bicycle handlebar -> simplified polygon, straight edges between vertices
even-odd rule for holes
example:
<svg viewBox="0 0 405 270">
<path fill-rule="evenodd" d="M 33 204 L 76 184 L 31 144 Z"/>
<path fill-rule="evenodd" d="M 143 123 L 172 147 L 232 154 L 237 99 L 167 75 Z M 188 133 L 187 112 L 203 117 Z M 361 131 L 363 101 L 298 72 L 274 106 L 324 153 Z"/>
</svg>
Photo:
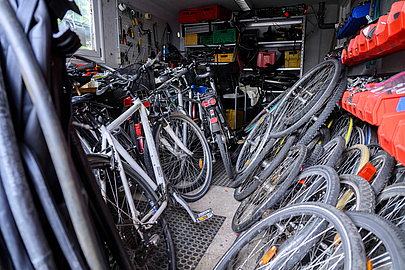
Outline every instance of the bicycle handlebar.
<svg viewBox="0 0 405 270">
<path fill-rule="evenodd" d="M 91 63 L 85 64 L 77 67 L 76 70 L 78 72 L 82 72 L 87 70 L 88 69 L 92 69 L 96 67 L 97 66 L 96 63 L 92 62 Z"/>
</svg>

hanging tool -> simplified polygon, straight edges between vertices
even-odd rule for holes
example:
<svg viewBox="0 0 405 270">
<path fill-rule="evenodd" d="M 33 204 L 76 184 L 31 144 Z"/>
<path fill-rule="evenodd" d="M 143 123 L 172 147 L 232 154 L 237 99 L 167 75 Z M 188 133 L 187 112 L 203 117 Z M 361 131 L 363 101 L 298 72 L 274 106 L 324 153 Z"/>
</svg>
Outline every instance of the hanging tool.
<svg viewBox="0 0 405 270">
<path fill-rule="evenodd" d="M 151 38 L 151 34 L 150 30 L 147 34 L 148 44 L 148 56 L 152 55 L 151 54 L 151 45 L 152 47 L 151 42 L 152 44 Z"/>
<path fill-rule="evenodd" d="M 135 26 L 134 16 L 135 14 L 134 10 L 130 10 L 129 15 L 132 25 Z"/>
<path fill-rule="evenodd" d="M 124 40 L 126 45 L 127 45 L 127 42 L 125 30 L 123 28 L 122 33 L 122 44 L 124 44 Z"/>
<path fill-rule="evenodd" d="M 153 33 L 154 41 L 157 52 L 158 54 L 160 50 L 159 49 L 159 44 L 157 40 L 158 40 L 157 25 L 157 23 L 154 23 L 153 26 Z"/>
<path fill-rule="evenodd" d="M 134 34 L 132 28 L 130 27 L 128 27 L 127 32 L 128 37 L 134 38 Z"/>
</svg>

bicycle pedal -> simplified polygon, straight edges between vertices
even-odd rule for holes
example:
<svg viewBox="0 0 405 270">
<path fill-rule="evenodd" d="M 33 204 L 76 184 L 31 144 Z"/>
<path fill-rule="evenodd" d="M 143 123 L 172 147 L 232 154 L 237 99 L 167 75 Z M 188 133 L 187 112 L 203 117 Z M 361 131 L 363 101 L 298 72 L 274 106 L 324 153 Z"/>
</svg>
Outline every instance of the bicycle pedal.
<svg viewBox="0 0 405 270">
<path fill-rule="evenodd" d="M 244 140 L 241 140 L 237 141 L 237 144 L 240 145 L 244 143 Z"/>
<path fill-rule="evenodd" d="M 210 218 L 214 215 L 213 210 L 210 208 L 206 210 L 197 214 L 196 218 L 196 222 L 199 223 L 204 221 Z"/>
</svg>

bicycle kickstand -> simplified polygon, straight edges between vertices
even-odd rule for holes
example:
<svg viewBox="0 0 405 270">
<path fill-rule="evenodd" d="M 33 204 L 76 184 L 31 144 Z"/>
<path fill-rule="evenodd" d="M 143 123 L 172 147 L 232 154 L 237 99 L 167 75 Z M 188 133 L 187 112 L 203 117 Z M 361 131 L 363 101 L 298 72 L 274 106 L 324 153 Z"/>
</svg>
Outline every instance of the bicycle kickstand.
<svg viewBox="0 0 405 270">
<path fill-rule="evenodd" d="M 210 208 L 202 212 L 195 214 L 193 212 L 190 208 L 186 201 L 182 198 L 175 192 L 173 192 L 172 195 L 176 201 L 178 203 L 185 209 L 193 221 L 195 223 L 199 223 L 209 219 L 210 218 L 214 215 L 213 210 Z"/>
</svg>

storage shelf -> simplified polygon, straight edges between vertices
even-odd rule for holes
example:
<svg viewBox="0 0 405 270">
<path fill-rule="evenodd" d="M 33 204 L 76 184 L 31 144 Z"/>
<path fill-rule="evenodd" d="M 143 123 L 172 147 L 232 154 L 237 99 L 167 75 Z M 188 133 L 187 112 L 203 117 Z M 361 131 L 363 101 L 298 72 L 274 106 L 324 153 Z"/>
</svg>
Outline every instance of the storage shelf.
<svg viewBox="0 0 405 270">
<path fill-rule="evenodd" d="M 217 21 L 203 22 L 191 23 L 187 23 L 183 24 L 185 27 L 192 26 L 204 25 L 213 24 L 221 24 L 225 22 L 226 21 L 221 20 L 223 21 Z"/>
<path fill-rule="evenodd" d="M 263 26 L 280 25 L 286 25 L 301 24 L 303 19 L 303 16 L 291 16 L 293 17 L 286 18 L 282 17 L 274 18 L 267 18 L 247 19 L 243 19 L 239 21 L 242 23 L 246 23 L 246 27 L 259 27 Z"/>
<path fill-rule="evenodd" d="M 297 45 L 297 43 L 300 47 L 302 43 L 302 40 L 298 40 L 294 41 L 276 41 L 262 42 L 258 42 L 258 45 L 260 45 L 264 47 L 275 47 L 292 46 Z"/>
<path fill-rule="evenodd" d="M 197 48 L 212 47 L 218 47 L 219 45 L 230 46 L 234 46 L 237 44 L 235 43 L 229 43 L 225 44 L 220 44 L 204 45 L 186 45 L 183 47 L 188 48 Z"/>
</svg>

